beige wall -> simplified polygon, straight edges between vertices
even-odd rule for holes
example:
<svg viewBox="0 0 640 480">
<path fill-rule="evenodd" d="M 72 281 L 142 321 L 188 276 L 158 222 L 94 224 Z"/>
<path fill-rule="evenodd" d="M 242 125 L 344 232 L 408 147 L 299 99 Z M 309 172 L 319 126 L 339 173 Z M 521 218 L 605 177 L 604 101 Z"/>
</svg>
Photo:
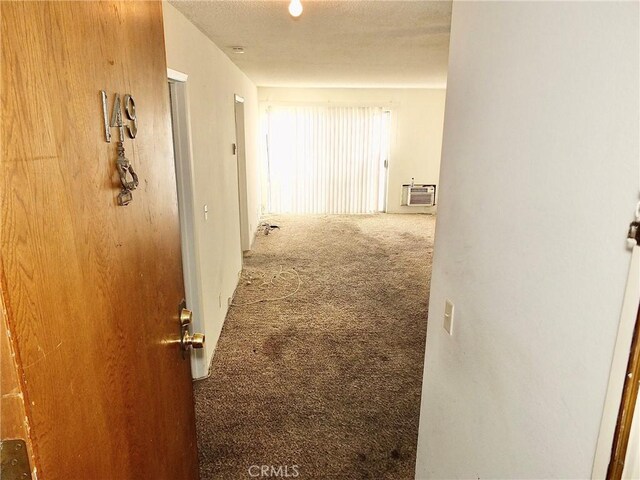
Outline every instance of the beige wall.
<svg viewBox="0 0 640 480">
<path fill-rule="evenodd" d="M 453 8 L 439 206 L 431 289 L 416 473 L 417 479 L 470 478 L 590 478 L 595 454 L 631 256 L 624 238 L 638 200 L 639 156 L 639 10 L 637 2 L 502 2 L 453 2 Z M 445 299 L 456 304 L 452 336 L 443 329 Z"/>
<path fill-rule="evenodd" d="M 257 162 L 258 107 L 256 86 L 238 69 L 222 51 L 171 5 L 163 2 L 167 67 L 188 74 L 187 91 L 189 100 L 194 177 L 195 232 L 197 253 L 199 257 L 204 325 L 207 342 L 204 355 L 194 367 L 194 376 L 199 377 L 205 375 L 223 324 L 228 306 L 228 298 L 234 294 L 242 264 L 241 255 L 237 164 L 232 149 L 235 137 L 234 93 L 245 98 L 246 153 L 247 165 L 247 230 L 254 232 L 258 222 L 260 199 Z M 203 207 L 208 204 L 208 220 L 204 220 Z"/>
<path fill-rule="evenodd" d="M 439 176 L 445 94 L 444 89 L 356 89 L 334 88 L 267 88 L 259 87 L 258 92 L 262 112 L 271 103 L 306 104 L 369 105 L 389 107 L 392 112 L 392 131 L 387 200 L 387 211 L 392 213 L 405 212 L 430 212 L 434 209 L 422 207 L 401 207 L 401 185 L 411 182 L 413 176 L 417 183 L 437 184 Z"/>
</svg>

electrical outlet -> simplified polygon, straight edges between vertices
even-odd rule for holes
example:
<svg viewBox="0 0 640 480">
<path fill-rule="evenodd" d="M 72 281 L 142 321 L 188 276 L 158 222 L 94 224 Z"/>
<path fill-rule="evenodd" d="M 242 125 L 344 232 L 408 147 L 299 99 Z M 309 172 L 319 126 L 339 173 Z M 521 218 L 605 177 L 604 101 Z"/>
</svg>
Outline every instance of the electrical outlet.
<svg viewBox="0 0 640 480">
<path fill-rule="evenodd" d="M 203 209 L 204 217 L 205 221 L 208 220 L 208 205 L 206 204 L 204 204 Z"/>
<path fill-rule="evenodd" d="M 447 299 L 445 303 L 444 321 L 443 326 L 449 335 L 452 335 L 453 330 L 454 310 L 454 305 L 451 301 Z"/>
</svg>

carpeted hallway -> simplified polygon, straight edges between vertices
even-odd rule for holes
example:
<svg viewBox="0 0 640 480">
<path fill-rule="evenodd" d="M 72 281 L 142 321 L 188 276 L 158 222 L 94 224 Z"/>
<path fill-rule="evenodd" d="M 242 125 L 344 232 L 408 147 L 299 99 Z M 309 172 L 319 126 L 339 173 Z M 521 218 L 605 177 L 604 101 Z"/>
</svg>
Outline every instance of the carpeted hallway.
<svg viewBox="0 0 640 480">
<path fill-rule="evenodd" d="M 203 480 L 260 478 L 254 465 L 283 466 L 279 473 L 303 479 L 413 479 L 414 473 L 435 217 L 424 215 L 380 215 L 348 216 L 279 216 L 268 219 L 281 227 L 268 235 L 258 234 L 253 250 L 245 259 L 245 268 L 233 302 L 238 305 L 230 308 L 212 363 L 210 378 L 195 383 L 196 410 L 201 476 Z M 263 298 L 284 298 L 280 300 L 254 303 Z"/>
</svg>

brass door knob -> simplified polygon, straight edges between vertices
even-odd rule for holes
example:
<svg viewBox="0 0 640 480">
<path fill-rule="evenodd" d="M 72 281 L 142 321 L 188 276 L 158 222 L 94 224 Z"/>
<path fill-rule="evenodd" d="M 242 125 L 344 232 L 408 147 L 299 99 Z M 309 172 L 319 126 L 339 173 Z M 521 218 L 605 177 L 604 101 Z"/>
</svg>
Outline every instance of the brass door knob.
<svg viewBox="0 0 640 480">
<path fill-rule="evenodd" d="M 201 349 L 204 347 L 205 339 L 205 335 L 201 333 L 195 333 L 190 335 L 188 331 L 184 331 L 182 339 L 182 346 L 184 350 L 191 348 L 197 349 Z"/>
<path fill-rule="evenodd" d="M 182 326 L 189 325 L 192 321 L 192 319 L 193 315 L 191 310 L 184 308 L 182 308 L 180 312 L 180 322 Z"/>
</svg>

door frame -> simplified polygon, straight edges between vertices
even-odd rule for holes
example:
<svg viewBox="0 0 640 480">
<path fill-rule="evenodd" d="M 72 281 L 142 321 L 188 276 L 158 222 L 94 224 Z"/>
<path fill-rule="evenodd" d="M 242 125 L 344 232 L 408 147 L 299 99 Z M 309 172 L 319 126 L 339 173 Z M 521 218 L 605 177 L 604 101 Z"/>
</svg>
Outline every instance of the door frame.
<svg viewBox="0 0 640 480">
<path fill-rule="evenodd" d="M 609 381 L 601 421 L 599 434 L 595 453 L 591 479 L 606 479 L 612 452 L 612 448 L 625 381 L 627 373 L 627 369 L 637 316 L 640 297 L 640 245 L 635 245 L 632 250 L 630 266 L 620 318 L 618 332 L 611 365 Z M 628 450 L 627 455 L 638 455 L 634 451 Z M 638 412 L 636 411 L 635 425 L 637 425 Z"/>
<path fill-rule="evenodd" d="M 244 105 L 246 100 L 241 96 L 234 93 L 234 112 L 235 134 L 236 138 L 235 149 L 237 168 L 239 214 L 240 236 L 241 249 L 243 253 L 251 249 L 251 232 L 249 226 L 247 179 L 246 150 L 246 127 Z M 243 122 L 241 135 L 239 135 L 238 114 L 239 105 L 242 107 L 242 122 Z"/>
<path fill-rule="evenodd" d="M 199 254 L 197 247 L 197 238 L 196 205 L 194 195 L 194 175 L 189 104 L 187 86 L 188 74 L 168 68 L 167 73 L 168 84 L 170 95 L 170 106 L 173 136 L 174 156 L 178 201 L 182 258 L 186 302 L 187 306 L 193 313 L 193 319 L 191 327 L 194 331 L 205 331 L 201 274 Z M 205 378 L 208 374 L 206 347 L 202 349 L 193 350 L 190 356 L 191 360 L 192 378 L 197 379 Z M 205 217 L 209 214 L 205 205 L 202 212 Z"/>
</svg>

